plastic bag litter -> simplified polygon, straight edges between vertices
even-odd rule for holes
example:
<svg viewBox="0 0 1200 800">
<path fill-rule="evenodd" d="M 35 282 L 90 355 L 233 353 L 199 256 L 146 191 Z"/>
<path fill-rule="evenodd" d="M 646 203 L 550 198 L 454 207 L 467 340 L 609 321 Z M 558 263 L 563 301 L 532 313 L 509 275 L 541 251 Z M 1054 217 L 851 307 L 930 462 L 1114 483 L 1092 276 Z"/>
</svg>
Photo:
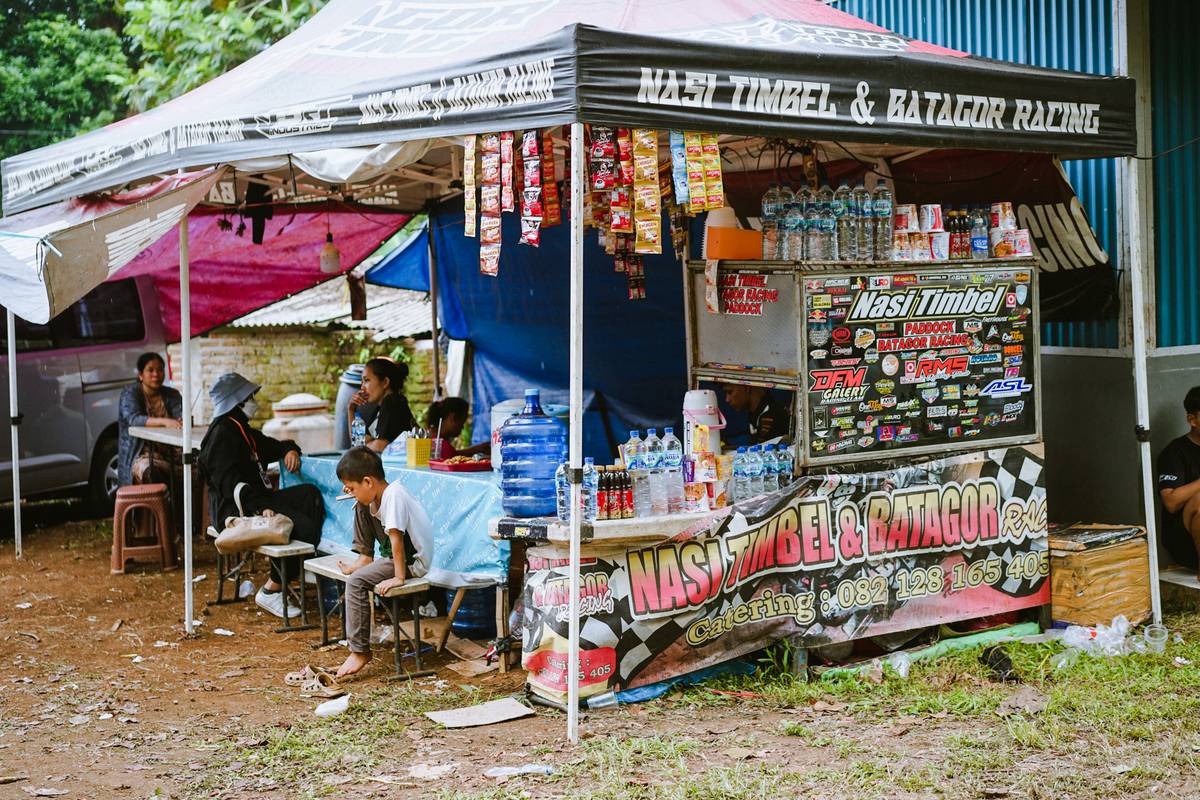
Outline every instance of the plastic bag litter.
<svg viewBox="0 0 1200 800">
<path fill-rule="evenodd" d="M 1071 625 L 1064 631 L 1061 640 L 1066 648 L 1075 648 L 1092 656 L 1113 657 L 1121 656 L 1130 652 L 1131 648 L 1126 638 L 1130 629 L 1130 625 L 1125 615 L 1118 615 L 1109 626 L 1101 625 L 1090 627 Z"/>
<path fill-rule="evenodd" d="M 345 712 L 348 708 L 350 695 L 346 694 L 338 698 L 322 703 L 314 710 L 314 714 L 319 717 L 328 717 Z"/>
<path fill-rule="evenodd" d="M 513 776 L 523 774 L 544 774 L 548 775 L 553 773 L 554 769 L 552 765 L 527 764 L 520 767 L 495 767 L 485 771 L 484 776 L 492 778 Z"/>
</svg>

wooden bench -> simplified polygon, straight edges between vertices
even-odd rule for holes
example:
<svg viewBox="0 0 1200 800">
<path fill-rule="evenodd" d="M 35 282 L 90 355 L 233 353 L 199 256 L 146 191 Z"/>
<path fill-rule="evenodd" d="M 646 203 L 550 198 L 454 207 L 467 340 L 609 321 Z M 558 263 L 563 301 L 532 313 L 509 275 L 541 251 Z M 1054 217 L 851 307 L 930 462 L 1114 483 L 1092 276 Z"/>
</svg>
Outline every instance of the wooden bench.
<svg viewBox="0 0 1200 800">
<path fill-rule="evenodd" d="M 280 581 L 284 588 L 283 597 L 284 625 L 274 630 L 277 634 L 318 628 L 318 623 L 309 623 L 307 618 L 306 585 L 301 571 L 300 592 L 297 601 L 300 611 L 301 625 L 291 625 L 288 614 L 289 606 L 289 599 L 292 594 L 289 584 L 290 577 L 287 573 L 286 557 L 311 555 L 315 552 L 315 546 L 302 542 L 292 542 L 285 545 L 263 545 L 235 554 L 223 555 L 218 550 L 218 578 L 217 601 L 209 601 L 209 604 L 220 604 L 236 602 L 246 599 L 238 596 L 241 572 L 249 555 L 255 553 L 271 558 L 283 559 L 280 563 Z M 231 578 L 235 584 L 234 597 L 227 600 L 222 598 L 225 582 Z M 207 530 L 207 535 L 215 540 L 220 533 L 210 526 Z M 238 558 L 236 566 L 230 566 L 235 558 Z M 323 603 L 320 604 L 324 613 Z"/>
<path fill-rule="evenodd" d="M 420 598 L 432 587 L 426 579 L 409 577 L 402 586 L 392 588 L 385 593 L 375 592 L 378 596 L 388 601 L 392 626 L 395 674 L 387 678 L 388 681 L 399 681 L 435 675 L 435 670 L 424 670 L 422 662 L 420 624 Z M 346 638 L 346 611 L 345 586 L 349 577 L 340 571 L 339 561 L 350 556 L 329 555 L 305 560 L 304 570 L 333 580 L 337 583 L 341 613 L 342 639 Z M 402 633 L 414 648 L 416 671 L 406 672 L 402 669 L 400 649 L 400 637 Z M 411 597 L 413 620 L 413 636 L 409 636 L 399 623 L 401 597 Z M 328 615 L 323 602 L 320 603 L 322 640 L 319 647 L 328 645 Z"/>
</svg>

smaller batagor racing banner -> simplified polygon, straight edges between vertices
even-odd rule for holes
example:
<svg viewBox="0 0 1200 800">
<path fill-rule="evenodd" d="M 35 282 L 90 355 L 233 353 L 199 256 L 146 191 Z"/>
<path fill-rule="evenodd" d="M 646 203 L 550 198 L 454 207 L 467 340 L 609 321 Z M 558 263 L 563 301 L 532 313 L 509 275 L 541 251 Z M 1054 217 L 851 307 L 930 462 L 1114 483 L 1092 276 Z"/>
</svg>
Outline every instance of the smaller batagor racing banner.
<svg viewBox="0 0 1200 800">
<path fill-rule="evenodd" d="M 738 657 L 785 638 L 810 647 L 1042 605 L 1049 601 L 1046 507 L 1041 444 L 962 454 L 923 464 L 869 472 L 833 471 L 803 477 L 783 489 L 717 512 L 669 541 L 634 548 L 606 550 L 582 560 L 580 590 L 580 696 L 651 684 Z M 523 663 L 535 690 L 555 699 L 565 695 L 568 628 L 568 564 L 560 549 L 548 546 L 530 549 L 524 602 L 526 611 Z"/>
</svg>

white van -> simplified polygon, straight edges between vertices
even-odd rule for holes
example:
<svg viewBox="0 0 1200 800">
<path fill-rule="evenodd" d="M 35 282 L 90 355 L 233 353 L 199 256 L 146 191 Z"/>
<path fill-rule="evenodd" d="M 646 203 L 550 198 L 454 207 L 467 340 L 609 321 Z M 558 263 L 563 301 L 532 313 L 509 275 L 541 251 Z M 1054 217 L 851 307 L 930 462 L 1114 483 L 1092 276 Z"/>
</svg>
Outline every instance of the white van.
<svg viewBox="0 0 1200 800">
<path fill-rule="evenodd" d="M 151 278 L 144 276 L 102 283 L 45 326 L 16 319 L 18 408 L 23 420 L 19 428 L 21 496 L 84 495 L 99 513 L 110 513 L 117 487 L 118 403 L 121 390 L 136 379 L 136 362 L 141 352 L 154 351 L 166 359 L 165 341 L 157 297 Z M 12 499 L 12 466 L 11 437 L 6 430 L 0 437 L 0 501 Z M 9 413 L 7 331 L 0 318 L 0 415 Z"/>
</svg>

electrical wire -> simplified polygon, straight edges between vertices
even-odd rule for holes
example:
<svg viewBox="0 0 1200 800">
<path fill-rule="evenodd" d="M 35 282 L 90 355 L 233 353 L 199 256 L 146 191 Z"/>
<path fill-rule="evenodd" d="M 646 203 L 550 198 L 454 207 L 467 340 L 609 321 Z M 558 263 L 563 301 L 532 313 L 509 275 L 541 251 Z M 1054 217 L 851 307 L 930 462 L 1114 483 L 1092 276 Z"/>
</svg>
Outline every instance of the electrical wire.
<svg viewBox="0 0 1200 800">
<path fill-rule="evenodd" d="M 1200 142 L 1200 137 L 1196 137 L 1187 142 L 1184 143 L 1165 151 L 1147 157 L 1139 156 L 1134 156 L 1135 159 L 1145 161 L 1152 161 L 1189 146 Z"/>
</svg>

